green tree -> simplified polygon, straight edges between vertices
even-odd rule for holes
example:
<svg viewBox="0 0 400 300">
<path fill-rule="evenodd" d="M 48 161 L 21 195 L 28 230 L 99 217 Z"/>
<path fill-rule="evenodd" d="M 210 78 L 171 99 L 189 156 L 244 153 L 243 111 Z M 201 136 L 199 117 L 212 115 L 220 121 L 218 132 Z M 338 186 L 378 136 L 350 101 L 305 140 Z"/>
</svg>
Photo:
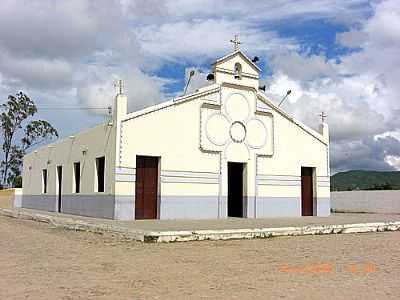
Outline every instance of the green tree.
<svg viewBox="0 0 400 300">
<path fill-rule="evenodd" d="M 34 146 L 54 137 L 58 137 L 58 132 L 51 124 L 44 120 L 36 120 L 30 121 L 28 120 L 36 114 L 37 108 L 35 104 L 26 94 L 19 92 L 15 96 L 9 95 L 6 103 L 0 106 L 0 128 L 3 139 L 2 152 L 3 150 L 3 159 L 0 163 L 1 181 L 3 185 L 19 185 L 20 180 L 22 163 L 23 157 L 28 149 Z M 17 143 L 16 141 L 17 137 L 22 137 Z"/>
</svg>

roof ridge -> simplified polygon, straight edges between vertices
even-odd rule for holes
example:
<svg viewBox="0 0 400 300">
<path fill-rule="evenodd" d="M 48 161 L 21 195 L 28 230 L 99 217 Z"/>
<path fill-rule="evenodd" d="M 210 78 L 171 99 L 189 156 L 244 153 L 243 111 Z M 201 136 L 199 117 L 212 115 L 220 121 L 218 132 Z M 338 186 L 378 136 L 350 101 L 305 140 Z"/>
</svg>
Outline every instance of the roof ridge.
<svg viewBox="0 0 400 300">
<path fill-rule="evenodd" d="M 259 67 L 251 60 L 246 56 L 244 52 L 240 50 L 236 50 L 236 51 L 230 53 L 216 60 L 213 64 L 214 65 L 229 58 L 238 54 L 241 54 L 244 58 L 246 60 L 254 67 L 260 72 L 262 71 L 260 67 Z"/>
</svg>

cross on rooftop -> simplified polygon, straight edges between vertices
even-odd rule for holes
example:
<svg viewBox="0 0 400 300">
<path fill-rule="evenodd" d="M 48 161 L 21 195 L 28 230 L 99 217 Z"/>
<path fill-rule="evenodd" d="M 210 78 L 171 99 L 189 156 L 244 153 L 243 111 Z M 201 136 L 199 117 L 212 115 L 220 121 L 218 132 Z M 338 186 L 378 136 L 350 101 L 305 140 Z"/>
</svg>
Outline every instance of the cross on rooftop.
<svg viewBox="0 0 400 300">
<path fill-rule="evenodd" d="M 124 84 L 123 80 L 119 79 L 121 80 L 117 80 L 114 84 L 115 89 L 116 87 L 116 91 L 117 95 L 119 94 L 123 94 L 124 92 Z"/>
<path fill-rule="evenodd" d="M 321 117 L 321 120 L 323 124 L 325 122 L 325 118 L 328 116 L 326 115 L 325 114 L 322 110 L 322 113 L 318 115 Z"/>
<path fill-rule="evenodd" d="M 234 44 L 234 51 L 238 51 L 239 49 L 239 45 L 242 44 L 239 40 L 238 35 L 235 35 L 233 40 L 230 40 L 230 42 Z"/>
</svg>

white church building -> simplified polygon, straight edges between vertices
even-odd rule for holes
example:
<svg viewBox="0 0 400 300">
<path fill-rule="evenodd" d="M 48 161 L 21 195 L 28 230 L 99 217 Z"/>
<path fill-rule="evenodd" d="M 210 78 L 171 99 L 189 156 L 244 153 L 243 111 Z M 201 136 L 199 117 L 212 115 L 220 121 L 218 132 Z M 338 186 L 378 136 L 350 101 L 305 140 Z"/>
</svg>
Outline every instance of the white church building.
<svg viewBox="0 0 400 300">
<path fill-rule="evenodd" d="M 326 216 L 330 214 L 329 134 L 327 125 L 323 119 L 318 132 L 308 127 L 279 108 L 259 88 L 260 68 L 235 45 L 235 51 L 213 63 L 213 76 L 210 84 L 190 94 L 135 112 L 127 113 L 127 98 L 121 87 L 115 98 L 112 121 L 97 126 L 38 149 L 24 156 L 22 207 L 63 213 L 122 220 L 147 219 L 221 219 L 231 217 L 256 218 L 279 217 Z"/>
</svg>

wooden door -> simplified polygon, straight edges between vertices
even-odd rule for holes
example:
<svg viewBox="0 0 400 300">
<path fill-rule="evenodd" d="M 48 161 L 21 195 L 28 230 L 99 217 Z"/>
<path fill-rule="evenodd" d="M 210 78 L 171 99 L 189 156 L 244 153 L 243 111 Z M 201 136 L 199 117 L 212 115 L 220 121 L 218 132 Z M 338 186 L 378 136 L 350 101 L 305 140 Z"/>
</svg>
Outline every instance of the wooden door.
<svg viewBox="0 0 400 300">
<path fill-rule="evenodd" d="M 157 217 L 158 179 L 158 157 L 137 156 L 136 161 L 136 166 L 135 209 L 135 219 L 156 219 Z"/>
<path fill-rule="evenodd" d="M 308 167 L 302 167 L 301 170 L 301 181 L 302 195 L 301 193 L 302 199 L 301 203 L 302 205 L 302 216 L 312 216 L 313 214 L 313 169 Z"/>
</svg>

